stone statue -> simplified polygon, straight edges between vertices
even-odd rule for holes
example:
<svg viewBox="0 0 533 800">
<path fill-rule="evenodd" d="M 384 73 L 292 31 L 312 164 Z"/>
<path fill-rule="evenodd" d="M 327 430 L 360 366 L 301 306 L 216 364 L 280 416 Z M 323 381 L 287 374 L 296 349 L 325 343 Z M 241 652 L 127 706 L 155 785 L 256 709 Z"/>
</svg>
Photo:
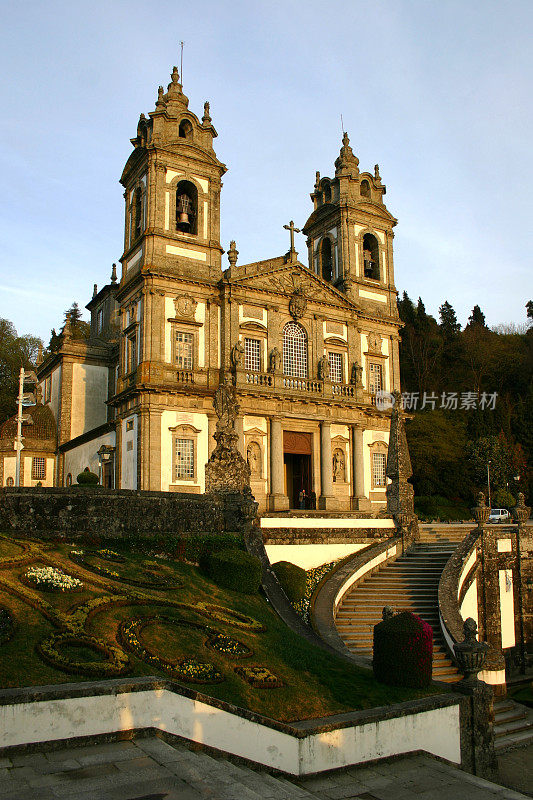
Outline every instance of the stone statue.
<svg viewBox="0 0 533 800">
<path fill-rule="evenodd" d="M 227 376 L 224 376 L 224 382 L 220 383 L 213 398 L 213 406 L 218 418 L 214 437 L 216 445 L 205 467 L 206 492 L 243 494 L 247 500 L 254 504 L 250 512 L 255 517 L 257 505 L 252 500 L 250 488 L 250 467 L 237 448 L 238 435 L 235 430 L 235 422 L 239 409 L 237 401 L 235 387 L 226 382 Z"/>
<path fill-rule="evenodd" d="M 233 369 L 237 369 L 240 365 L 244 354 L 244 345 L 242 341 L 238 341 L 232 348 L 230 358 Z"/>
<path fill-rule="evenodd" d="M 352 363 L 351 376 L 351 381 L 352 385 L 354 385 L 358 387 L 362 387 L 362 377 L 363 367 L 356 361 Z"/>
<path fill-rule="evenodd" d="M 217 425 L 217 431 L 225 431 L 229 432 L 234 430 L 234 425 L 239 409 L 234 388 L 225 384 L 220 384 L 215 393 L 213 400 L 213 405 L 218 418 Z"/>
<path fill-rule="evenodd" d="M 333 482 L 345 482 L 345 474 L 344 455 L 341 449 L 337 448 L 333 454 Z"/>
<path fill-rule="evenodd" d="M 261 472 L 260 461 L 260 452 L 258 444 L 255 442 L 251 442 L 247 448 L 247 463 L 250 468 L 250 472 L 252 477 L 260 477 Z"/>
<path fill-rule="evenodd" d="M 318 380 L 325 380 L 329 379 L 330 375 L 330 368 L 329 361 L 326 355 L 323 355 L 318 362 Z"/>
<path fill-rule="evenodd" d="M 273 373 L 278 373 L 281 367 L 282 357 L 280 352 L 278 348 L 274 347 L 270 352 L 269 361 L 269 371 Z"/>
</svg>

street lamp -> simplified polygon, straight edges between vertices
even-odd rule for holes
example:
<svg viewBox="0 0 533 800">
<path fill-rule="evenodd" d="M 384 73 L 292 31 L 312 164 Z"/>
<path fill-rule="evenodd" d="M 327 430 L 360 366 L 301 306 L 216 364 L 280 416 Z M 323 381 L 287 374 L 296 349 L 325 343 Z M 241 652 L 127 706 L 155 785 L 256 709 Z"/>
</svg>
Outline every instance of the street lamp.
<svg viewBox="0 0 533 800">
<path fill-rule="evenodd" d="M 490 478 L 490 467 L 491 461 L 490 458 L 487 462 L 487 475 L 488 497 L 488 506 L 490 510 L 491 508 L 491 499 Z"/>
</svg>

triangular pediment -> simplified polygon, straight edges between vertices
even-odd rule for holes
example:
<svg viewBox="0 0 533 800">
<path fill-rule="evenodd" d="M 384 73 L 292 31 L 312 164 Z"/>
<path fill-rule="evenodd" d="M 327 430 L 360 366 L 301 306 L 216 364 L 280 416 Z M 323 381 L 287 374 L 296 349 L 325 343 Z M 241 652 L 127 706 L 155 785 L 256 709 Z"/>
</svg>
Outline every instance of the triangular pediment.
<svg viewBox="0 0 533 800">
<path fill-rule="evenodd" d="M 259 264 L 256 272 L 246 265 L 246 274 L 231 278 L 231 284 L 236 287 L 240 287 L 268 293 L 290 297 L 296 293 L 302 294 L 310 302 L 317 302 L 357 311 L 357 305 L 351 301 L 339 290 L 317 276 L 301 263 L 296 261 L 287 263 L 265 266 Z"/>
</svg>

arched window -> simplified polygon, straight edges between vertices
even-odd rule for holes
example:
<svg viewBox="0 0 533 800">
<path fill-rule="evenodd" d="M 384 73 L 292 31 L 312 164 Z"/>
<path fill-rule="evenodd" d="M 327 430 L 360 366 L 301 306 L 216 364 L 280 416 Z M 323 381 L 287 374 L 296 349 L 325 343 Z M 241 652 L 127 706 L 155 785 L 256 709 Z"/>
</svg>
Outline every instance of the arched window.
<svg viewBox="0 0 533 800">
<path fill-rule="evenodd" d="M 365 234 L 363 240 L 364 277 L 376 280 L 380 280 L 379 258 L 379 247 L 376 237 L 372 234 Z"/>
<path fill-rule="evenodd" d="M 193 136 L 193 130 L 191 122 L 186 119 L 180 123 L 179 128 L 179 137 L 189 140 L 192 140 Z"/>
<path fill-rule="evenodd" d="M 333 274 L 333 263 L 331 242 L 329 238 L 324 238 L 321 244 L 320 250 L 321 262 L 321 270 L 322 278 L 327 281 L 331 281 Z"/>
<path fill-rule="evenodd" d="M 360 186 L 360 190 L 361 196 L 366 198 L 371 199 L 371 194 L 370 185 L 368 181 L 367 180 L 363 180 Z"/>
<path fill-rule="evenodd" d="M 308 378 L 307 334 L 304 328 L 296 322 L 290 322 L 285 325 L 283 333 L 283 366 L 284 374 L 291 377 Z"/>
<path fill-rule="evenodd" d="M 178 183 L 176 190 L 176 224 L 177 230 L 195 235 L 197 235 L 198 227 L 198 193 L 194 184 L 187 180 L 183 180 Z"/>
<path fill-rule="evenodd" d="M 331 202 L 332 196 L 331 185 L 326 181 L 323 185 L 323 191 L 324 203 L 328 203 Z"/>
<path fill-rule="evenodd" d="M 137 239 L 141 235 L 143 227 L 143 196 L 141 187 L 137 187 L 134 192 L 132 214 L 132 225 L 133 239 Z"/>
</svg>

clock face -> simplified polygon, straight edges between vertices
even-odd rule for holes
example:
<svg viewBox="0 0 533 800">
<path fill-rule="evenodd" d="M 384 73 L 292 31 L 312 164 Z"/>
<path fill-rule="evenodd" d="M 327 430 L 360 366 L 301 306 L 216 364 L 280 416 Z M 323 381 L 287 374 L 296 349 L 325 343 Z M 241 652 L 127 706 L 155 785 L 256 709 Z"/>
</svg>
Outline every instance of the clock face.
<svg viewBox="0 0 533 800">
<path fill-rule="evenodd" d="M 176 300 L 176 307 L 179 314 L 183 316 L 190 316 L 194 313 L 196 304 L 191 298 L 182 296 Z"/>
</svg>

